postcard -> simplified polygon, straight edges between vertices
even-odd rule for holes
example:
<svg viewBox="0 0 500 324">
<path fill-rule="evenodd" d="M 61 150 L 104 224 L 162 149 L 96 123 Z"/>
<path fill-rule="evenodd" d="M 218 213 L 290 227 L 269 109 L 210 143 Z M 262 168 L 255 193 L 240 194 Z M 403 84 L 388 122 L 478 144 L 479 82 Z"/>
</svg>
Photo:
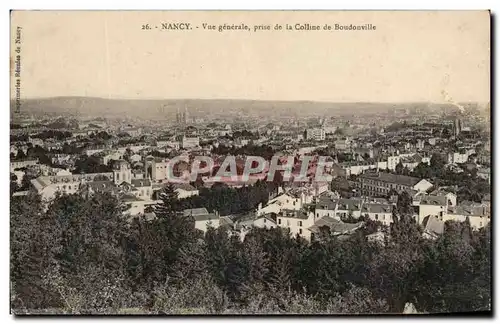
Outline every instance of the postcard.
<svg viewBox="0 0 500 324">
<path fill-rule="evenodd" d="M 13 315 L 297 315 L 418 314 L 457 313 L 492 314 L 491 196 L 490 51 L 490 11 L 11 11 L 10 78 L 10 308 Z"/>
</svg>

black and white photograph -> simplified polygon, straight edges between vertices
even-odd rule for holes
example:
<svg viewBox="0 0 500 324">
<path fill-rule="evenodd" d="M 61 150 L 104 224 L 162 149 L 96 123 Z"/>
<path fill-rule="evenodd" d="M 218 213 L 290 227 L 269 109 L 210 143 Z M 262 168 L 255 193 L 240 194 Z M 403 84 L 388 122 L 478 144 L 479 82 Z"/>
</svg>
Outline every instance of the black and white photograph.
<svg viewBox="0 0 500 324">
<path fill-rule="evenodd" d="M 257 11 L 138 11 L 14 10 L 10 12 L 10 128 L 9 265 L 10 313 L 17 317 L 33 315 L 219 315 L 388 315 L 411 316 L 445 314 L 492 315 L 492 146 L 490 53 L 492 16 L 489 10 L 369 11 L 295 10 Z"/>
</svg>

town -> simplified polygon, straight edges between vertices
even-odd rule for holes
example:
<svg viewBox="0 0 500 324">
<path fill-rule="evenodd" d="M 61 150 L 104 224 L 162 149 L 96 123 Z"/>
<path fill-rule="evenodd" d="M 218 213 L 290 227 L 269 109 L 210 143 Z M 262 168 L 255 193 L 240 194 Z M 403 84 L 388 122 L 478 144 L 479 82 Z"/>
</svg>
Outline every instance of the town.
<svg viewBox="0 0 500 324">
<path fill-rule="evenodd" d="M 211 170 L 186 183 L 172 185 L 180 200 L 193 200 L 193 196 L 208 195 L 213 186 L 236 190 L 251 186 L 264 179 L 269 168 L 259 174 L 247 176 L 246 181 L 232 177 L 212 179 L 227 156 L 235 156 L 237 170 L 241 176 L 245 167 L 245 157 L 255 155 L 270 161 L 273 155 L 296 157 L 295 171 L 301 170 L 299 159 L 317 156 L 329 156 L 331 166 L 325 171 L 334 181 L 321 183 L 312 180 L 300 183 L 275 179 L 267 187 L 267 199 L 244 210 L 234 210 L 223 206 L 219 212 L 211 206 L 196 205 L 194 210 L 196 227 L 205 231 L 208 223 L 215 227 L 226 225 L 230 230 L 242 232 L 250 226 L 283 227 L 310 240 L 321 218 L 334 234 L 344 235 L 345 218 L 381 220 L 385 225 L 391 225 L 393 208 L 397 203 L 398 194 L 405 192 L 412 198 L 413 217 L 426 228 L 426 235 L 433 237 L 442 233 L 446 220 L 463 221 L 467 219 L 475 230 L 486 226 L 490 220 L 490 143 L 488 130 L 481 126 L 481 115 L 466 119 L 460 115 L 444 118 L 438 113 L 419 121 L 405 111 L 402 117 L 384 125 L 373 118 L 384 119 L 383 114 L 371 118 L 349 116 L 344 119 L 325 118 L 283 118 L 267 124 L 218 122 L 191 113 L 187 109 L 175 111 L 175 124 L 162 130 L 141 121 L 136 124 L 101 118 L 76 118 L 64 116 L 44 120 L 20 114 L 12 121 L 10 170 L 13 197 L 22 196 L 33 189 L 48 202 L 60 194 L 74 194 L 82 190 L 111 192 L 125 202 L 128 208 L 124 213 L 131 217 L 145 216 L 154 217 L 153 207 L 159 202 L 162 190 L 169 185 L 167 168 L 169 161 L 180 156 L 182 160 L 173 169 L 180 175 L 191 167 L 197 155 L 213 159 Z M 314 175 L 317 164 L 308 164 L 307 175 Z"/>
<path fill-rule="evenodd" d="M 39 315 L 382 315 L 417 316 L 429 314 L 493 315 L 492 296 L 493 207 L 491 60 L 492 10 L 273 10 L 75 11 L 10 10 L 11 40 L 9 240 L 10 244 L 9 274 L 10 310 L 14 316 Z M 16 75 L 16 55 L 22 55 L 21 75 Z M 22 44 L 15 43 L 21 29 Z"/>
</svg>

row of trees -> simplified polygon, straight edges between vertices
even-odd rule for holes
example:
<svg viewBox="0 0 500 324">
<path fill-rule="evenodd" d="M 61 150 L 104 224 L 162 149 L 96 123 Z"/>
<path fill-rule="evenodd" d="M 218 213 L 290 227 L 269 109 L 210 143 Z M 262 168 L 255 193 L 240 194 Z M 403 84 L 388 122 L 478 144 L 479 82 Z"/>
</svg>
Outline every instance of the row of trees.
<svg viewBox="0 0 500 324">
<path fill-rule="evenodd" d="M 212 153 L 220 155 L 231 155 L 238 156 L 236 155 L 258 156 L 265 158 L 263 159 L 269 160 L 273 157 L 276 151 L 270 146 L 264 145 L 256 145 L 251 144 L 241 147 L 228 146 L 220 145 L 212 149 Z"/>
<path fill-rule="evenodd" d="M 16 312 L 34 312 L 41 311 L 83 313 L 186 313 L 401 313 L 406 302 L 412 302 L 418 310 L 429 312 L 452 312 L 489 310 L 491 294 L 490 279 L 490 228 L 473 233 L 468 224 L 447 223 L 444 235 L 435 242 L 422 239 L 420 227 L 403 214 L 399 214 L 384 242 L 380 243 L 369 242 L 363 231 L 345 239 L 327 236 L 310 244 L 299 237 L 292 237 L 283 229 L 253 229 L 241 240 L 223 228 L 209 230 L 204 234 L 194 228 L 193 219 L 178 214 L 181 207 L 170 187 L 163 196 L 163 203 L 156 207 L 157 218 L 149 221 L 141 217 L 128 222 L 122 215 L 122 205 L 118 199 L 107 194 L 60 196 L 47 206 L 34 193 L 22 199 L 11 198 L 11 303 Z M 404 206 L 399 206 L 399 212 L 404 212 Z"/>
<path fill-rule="evenodd" d="M 210 188 L 199 188 L 199 195 L 189 197 L 178 201 L 182 209 L 195 208 L 200 208 L 204 207 L 211 211 L 218 211 L 220 215 L 229 215 L 254 210 L 258 207 L 259 203 L 266 204 L 269 198 L 270 193 L 273 192 L 274 185 L 265 181 L 257 181 L 254 185 L 246 186 L 239 188 L 232 188 L 222 183 L 216 183 Z"/>
</svg>

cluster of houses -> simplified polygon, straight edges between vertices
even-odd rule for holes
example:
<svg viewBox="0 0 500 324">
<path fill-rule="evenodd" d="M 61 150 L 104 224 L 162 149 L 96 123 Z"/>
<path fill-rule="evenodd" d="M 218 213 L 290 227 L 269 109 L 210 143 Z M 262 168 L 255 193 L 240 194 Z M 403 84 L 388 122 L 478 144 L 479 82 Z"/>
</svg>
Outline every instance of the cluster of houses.
<svg viewBox="0 0 500 324">
<path fill-rule="evenodd" d="M 299 189 L 296 188 L 284 191 L 280 190 L 279 194 L 264 205 L 259 205 L 255 211 L 244 215 L 235 215 L 219 216 L 216 212 L 210 213 L 204 208 L 184 211 L 186 215 L 191 214 L 195 217 L 196 228 L 206 231 L 207 226 L 217 227 L 224 226 L 243 237 L 252 227 L 265 228 L 281 227 L 289 230 L 292 236 L 298 235 L 309 241 L 326 229 L 330 235 L 341 236 L 349 235 L 362 228 L 366 219 L 377 221 L 384 225 L 388 226 L 393 223 L 393 211 L 397 202 L 397 196 L 388 199 L 382 198 L 374 198 L 367 196 L 360 198 L 342 198 L 335 192 L 330 191 L 327 186 L 312 186 Z M 389 185 L 395 188 L 397 192 L 406 191 L 412 196 L 413 217 L 423 228 L 423 236 L 432 240 L 444 232 L 444 222 L 449 221 L 465 222 L 468 218 L 473 230 L 477 230 L 487 225 L 490 221 L 490 204 L 488 200 L 481 203 L 464 202 L 458 205 L 456 194 L 442 189 L 432 190 L 432 183 L 419 181 L 412 186 L 411 190 L 407 190 L 408 179 L 395 177 Z"/>
<path fill-rule="evenodd" d="M 377 130 L 377 136 L 369 134 L 371 129 L 362 119 L 348 127 L 343 121 L 322 120 L 317 126 L 304 122 L 275 122 L 264 126 L 261 119 L 256 120 L 253 129 L 249 124 L 240 126 L 225 124 L 187 126 L 190 120 L 186 111 L 177 121 L 183 120 L 162 133 L 155 127 L 112 126 L 107 122 L 89 121 L 76 130 L 70 129 L 72 136 L 63 140 L 36 138 L 36 134 L 45 129 L 27 129 L 11 130 L 11 135 L 28 135 L 28 139 L 11 142 L 11 154 L 17 156 L 21 150 L 25 156 L 29 147 L 39 146 L 48 151 L 57 149 L 48 155 L 54 167 L 28 157 L 11 159 L 10 170 L 19 184 L 28 171 L 35 170 L 38 176 L 30 182 L 44 200 L 51 200 L 59 193 L 75 193 L 84 189 L 89 193 L 107 191 L 120 196 L 128 208 L 125 212 L 132 217 L 143 215 L 154 218 L 153 208 L 160 200 L 159 194 L 168 181 L 168 155 L 173 152 L 177 155 L 208 155 L 216 159 L 215 149 L 224 146 L 238 148 L 248 145 L 265 145 L 285 156 L 298 156 L 327 151 L 335 164 L 326 173 L 349 182 L 349 189 L 357 193 L 351 198 L 332 189 L 329 183 L 305 183 L 283 186 L 267 203 L 244 215 L 222 215 L 204 208 L 185 210 L 185 215 L 194 217 L 196 228 L 206 232 L 207 226 L 225 227 L 243 236 L 252 227 L 282 227 L 290 230 L 291 235 L 299 235 L 310 241 L 326 228 L 333 235 L 347 235 L 361 228 L 366 218 L 389 225 L 393 222 L 393 211 L 396 201 L 390 194 L 406 191 L 413 199 L 413 217 L 424 227 L 426 237 L 434 237 L 442 233 L 446 220 L 469 221 L 475 230 L 485 226 L 490 220 L 490 206 L 488 200 L 481 203 L 458 202 L 454 193 L 441 189 L 437 190 L 429 180 L 393 174 L 400 166 L 411 172 L 421 163 L 429 163 L 433 154 L 439 153 L 452 171 L 461 172 L 464 164 L 471 164 L 477 171 L 477 176 L 490 181 L 490 143 L 476 139 L 456 138 L 460 131 L 451 139 L 439 135 L 439 127 L 429 126 L 391 131 Z M 93 157 L 102 165 L 111 166 L 110 172 L 75 174 L 75 162 L 84 156 Z M 180 200 L 198 195 L 200 190 L 187 183 L 173 184 Z M 88 136 L 107 131 L 111 138 L 103 145 L 94 144 Z M 67 144 L 86 149 L 81 154 L 62 152 L 61 148 Z M 238 181 L 226 181 L 227 186 L 238 187 L 251 184 L 256 178 L 245 183 Z M 119 141 L 124 133 L 132 140 L 127 145 Z M 252 136 L 232 136 L 245 131 Z M 203 185 L 209 188 L 212 184 L 205 180 Z"/>
<path fill-rule="evenodd" d="M 288 229 L 291 235 L 298 235 L 310 241 L 326 228 L 331 235 L 349 235 L 362 227 L 366 218 L 388 226 L 393 222 L 393 210 L 396 204 L 396 196 L 387 198 L 390 194 L 405 191 L 413 198 L 413 218 L 424 227 L 426 237 L 433 238 L 441 234 L 444 228 L 444 222 L 450 220 L 463 222 L 468 219 L 473 229 L 478 229 L 487 225 L 490 220 L 490 202 L 476 203 L 466 202 L 458 203 L 456 195 L 443 189 L 435 190 L 433 184 L 427 180 L 389 173 L 388 172 L 363 172 L 358 178 L 357 188 L 362 195 L 351 198 L 342 198 L 339 193 L 331 190 L 329 183 L 313 182 L 302 183 L 281 187 L 275 196 L 264 205 L 260 204 L 255 210 L 244 215 L 219 215 L 216 211 L 210 212 L 204 208 L 191 209 L 184 211 L 185 216 L 193 216 L 196 228 L 206 231 L 209 225 L 215 228 L 223 226 L 243 237 L 253 227 L 280 227 Z M 166 184 L 157 178 L 163 162 L 154 157 L 150 162 L 153 172 L 147 173 L 147 167 L 141 173 L 133 173 L 130 162 L 123 160 L 114 161 L 111 172 L 88 174 L 65 174 L 41 176 L 31 181 L 34 189 L 46 200 L 51 200 L 59 193 L 71 194 L 84 190 L 89 193 L 107 191 L 120 196 L 128 207 L 125 212 L 129 216 L 145 215 L 154 218 L 153 206 L 160 202 L 159 193 Z M 187 183 L 182 183 L 173 185 L 180 200 L 199 194 L 199 190 Z"/>
</svg>

